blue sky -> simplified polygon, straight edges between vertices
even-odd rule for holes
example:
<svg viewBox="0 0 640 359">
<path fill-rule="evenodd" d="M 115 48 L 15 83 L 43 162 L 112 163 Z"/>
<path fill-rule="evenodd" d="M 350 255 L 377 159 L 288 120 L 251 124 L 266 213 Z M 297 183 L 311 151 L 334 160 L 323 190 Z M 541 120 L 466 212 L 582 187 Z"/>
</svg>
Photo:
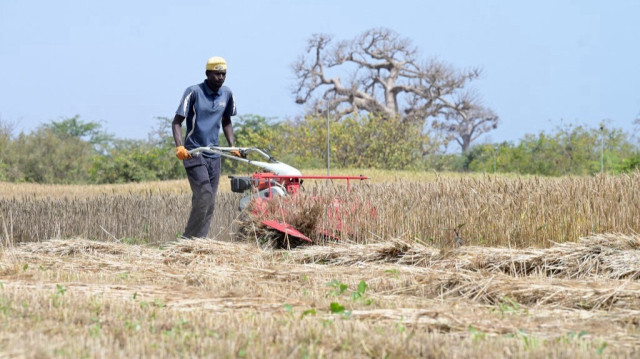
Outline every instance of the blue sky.
<svg viewBox="0 0 640 359">
<path fill-rule="evenodd" d="M 304 50 L 306 40 L 314 33 L 329 33 L 340 39 L 350 39 L 369 28 L 385 26 L 411 39 L 424 59 L 436 58 L 460 68 L 481 66 L 484 76 L 473 84 L 483 101 L 501 117 L 501 125 L 484 140 L 517 140 L 525 134 L 551 129 L 562 121 L 594 125 L 609 118 L 611 125 L 632 131 L 632 122 L 640 113 L 640 2 L 631 0 L 603 1 L 381 1 L 313 0 L 235 1 L 35 1 L 0 0 L 0 119 L 17 124 L 18 131 L 29 131 L 43 123 L 79 114 L 84 121 L 101 121 L 108 131 L 120 137 L 144 138 L 154 125 L 156 116 L 172 117 L 184 88 L 204 80 L 204 64 L 209 57 L 219 55 L 226 58 L 229 66 L 227 84 L 234 92 L 240 114 L 255 114 L 282 119 L 302 114 L 303 108 L 295 104 L 291 89 L 295 82 L 290 65 Z"/>
</svg>

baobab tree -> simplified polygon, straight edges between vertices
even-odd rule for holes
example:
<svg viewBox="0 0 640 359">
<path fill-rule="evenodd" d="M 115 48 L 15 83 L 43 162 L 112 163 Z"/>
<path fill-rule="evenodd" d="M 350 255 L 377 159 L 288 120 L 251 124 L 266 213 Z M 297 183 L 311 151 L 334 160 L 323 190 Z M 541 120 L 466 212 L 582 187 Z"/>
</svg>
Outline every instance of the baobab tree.
<svg viewBox="0 0 640 359">
<path fill-rule="evenodd" d="M 494 120 L 489 127 L 482 125 L 492 121 L 477 116 L 483 108 L 475 99 L 461 94 L 467 90 L 468 83 L 478 78 L 480 69 L 457 70 L 441 61 L 433 60 L 422 61 L 418 57 L 417 50 L 409 40 L 386 28 L 375 28 L 366 31 L 354 39 L 333 43 L 332 36 L 325 34 L 315 34 L 308 41 L 305 53 L 292 65 L 297 81 L 294 91 L 297 104 L 306 104 L 308 113 L 330 115 L 337 119 L 352 113 L 373 113 L 389 116 L 398 116 L 404 121 L 412 121 L 427 125 L 433 120 L 432 127 L 446 132 L 454 138 L 468 137 L 471 141 L 497 125 L 497 116 L 491 116 Z M 473 127 L 471 135 L 467 132 L 461 133 L 455 132 Z M 463 126 L 459 125 L 460 120 L 464 122 Z M 463 97 L 468 101 L 463 103 Z"/>
<path fill-rule="evenodd" d="M 472 93 L 467 92 L 457 98 L 455 102 L 446 102 L 441 115 L 435 118 L 432 122 L 433 128 L 443 131 L 460 146 L 462 152 L 466 152 L 473 141 L 483 134 L 497 128 L 499 118 L 492 110 L 481 105 L 481 102 L 478 97 Z"/>
</svg>

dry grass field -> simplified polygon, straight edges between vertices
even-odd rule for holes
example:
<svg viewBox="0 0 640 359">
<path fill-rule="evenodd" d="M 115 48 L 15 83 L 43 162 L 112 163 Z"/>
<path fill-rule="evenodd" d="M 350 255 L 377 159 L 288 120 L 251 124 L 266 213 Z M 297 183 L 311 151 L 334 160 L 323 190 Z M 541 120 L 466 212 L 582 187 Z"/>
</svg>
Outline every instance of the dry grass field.
<svg viewBox="0 0 640 359">
<path fill-rule="evenodd" d="M 72 186 L 0 185 L 1 244 L 0 251 L 0 357 L 36 357 L 247 357 L 336 358 L 485 357 L 639 357 L 640 345 L 640 174 L 565 178 L 448 177 L 432 174 L 386 178 L 355 185 L 347 194 L 342 187 L 306 184 L 308 192 L 339 194 L 345 203 L 365 203 L 377 210 L 350 217 L 350 233 L 341 233 L 341 242 L 283 250 L 266 249 L 249 240 L 236 241 L 238 196 L 222 187 L 210 239 L 177 240 L 190 204 L 187 181 L 113 186 Z"/>
<path fill-rule="evenodd" d="M 433 244 L 440 247 L 451 246 L 458 238 L 466 245 L 526 247 L 533 246 L 549 246 L 556 242 L 574 241 L 581 237 L 602 233 L 632 233 L 640 231 L 640 172 L 631 175 L 564 178 L 512 178 L 497 176 L 447 177 L 430 174 L 416 175 L 421 181 L 392 177 L 352 184 L 352 190 L 346 193 L 340 184 L 328 185 L 322 181 L 304 184 L 307 193 L 338 194 L 345 204 L 365 205 L 369 210 L 354 211 L 349 220 L 357 238 L 343 233 L 339 237 L 367 243 L 396 238 Z M 190 195 L 187 180 L 154 183 L 100 186 L 57 186 L 0 184 L 0 231 L 5 239 L 18 242 L 77 237 L 101 240 L 120 240 L 130 243 L 162 244 L 175 240 L 184 228 L 190 205 Z M 236 231 L 235 220 L 239 217 L 238 206 L 240 195 L 229 191 L 229 182 L 225 179 L 217 200 L 210 236 L 220 240 L 232 240 Z"/>
</svg>

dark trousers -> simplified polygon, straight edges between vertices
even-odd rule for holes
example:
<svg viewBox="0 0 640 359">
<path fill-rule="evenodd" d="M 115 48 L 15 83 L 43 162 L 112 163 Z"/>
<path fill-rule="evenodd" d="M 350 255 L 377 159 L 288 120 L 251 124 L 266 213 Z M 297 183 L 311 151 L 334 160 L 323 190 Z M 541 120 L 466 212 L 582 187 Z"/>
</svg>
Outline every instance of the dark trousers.
<svg viewBox="0 0 640 359">
<path fill-rule="evenodd" d="M 183 237 L 188 238 L 202 238 L 207 237 L 215 207 L 216 196 L 219 183 L 221 164 L 221 158 L 209 158 L 202 156 L 197 156 L 183 161 L 193 195 L 192 196 L 192 206 L 189 218 L 184 232 Z"/>
</svg>

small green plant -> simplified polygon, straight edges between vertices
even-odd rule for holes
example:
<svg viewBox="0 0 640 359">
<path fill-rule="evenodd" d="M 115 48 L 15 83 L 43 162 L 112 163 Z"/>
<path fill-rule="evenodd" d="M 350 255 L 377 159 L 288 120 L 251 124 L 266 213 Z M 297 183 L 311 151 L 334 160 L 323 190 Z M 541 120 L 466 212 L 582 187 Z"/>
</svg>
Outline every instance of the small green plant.
<svg viewBox="0 0 640 359">
<path fill-rule="evenodd" d="M 330 311 L 335 314 L 341 315 L 343 318 L 347 318 L 351 315 L 351 311 L 347 311 L 344 306 L 336 302 L 332 302 L 330 305 Z"/>
<path fill-rule="evenodd" d="M 588 334 L 586 331 L 582 330 L 576 334 L 575 333 L 575 337 L 578 339 L 580 339 L 584 336 Z M 575 332 L 570 332 L 573 333 Z"/>
<path fill-rule="evenodd" d="M 63 286 L 59 284 L 56 284 L 56 291 L 52 296 L 52 302 L 53 306 L 57 308 L 58 307 L 62 304 L 62 297 L 65 293 L 67 289 Z"/>
<path fill-rule="evenodd" d="M 314 316 L 316 315 L 316 311 L 315 308 L 311 308 L 306 310 L 301 313 L 300 318 L 301 319 L 308 315 Z"/>
<path fill-rule="evenodd" d="M 335 279 L 331 281 L 326 283 L 326 285 L 332 288 L 332 289 L 329 294 L 334 296 L 338 296 L 343 294 L 348 288 L 348 284 L 342 283 Z"/>
<path fill-rule="evenodd" d="M 331 312 L 337 314 L 342 313 L 345 311 L 345 307 L 336 302 L 332 302 L 330 305 L 330 308 Z"/>
<path fill-rule="evenodd" d="M 180 319 L 177 323 L 172 326 L 170 330 L 166 330 L 162 332 L 162 335 L 165 335 L 170 337 L 173 338 L 181 337 L 185 331 L 186 327 L 188 323 L 185 319 Z"/>
<path fill-rule="evenodd" d="M 368 286 L 364 280 L 362 280 L 359 284 L 355 291 L 351 293 L 351 299 L 355 301 L 362 298 L 368 288 Z"/>
<path fill-rule="evenodd" d="M 385 273 L 396 279 L 400 278 L 399 277 L 399 273 L 398 269 L 394 268 L 390 269 L 385 270 Z"/>
<path fill-rule="evenodd" d="M 508 314 L 517 314 L 523 311 L 527 312 L 525 308 L 524 310 L 517 302 L 506 296 L 503 296 L 501 302 L 496 305 L 497 308 L 491 309 L 500 313 L 503 317 Z"/>
<path fill-rule="evenodd" d="M 139 322 L 134 322 L 127 320 L 125 322 L 125 328 L 129 331 L 139 332 L 141 330 L 141 326 Z"/>
<path fill-rule="evenodd" d="M 90 301 L 89 306 L 90 312 L 97 316 L 101 315 L 103 311 L 103 306 L 104 306 L 103 302 L 99 299 L 98 298 L 94 298 Z"/>
<path fill-rule="evenodd" d="M 571 331 L 566 334 L 562 336 L 557 338 L 556 341 L 566 343 L 568 343 L 572 341 L 577 339 L 578 340 L 582 339 L 582 338 L 589 333 L 583 330 L 581 331 L 576 333 L 575 331 Z"/>
<path fill-rule="evenodd" d="M 598 355 L 602 355 L 605 349 L 608 345 L 608 343 L 607 342 L 603 342 L 596 348 L 596 352 Z"/>
<path fill-rule="evenodd" d="M 354 301 L 361 300 L 366 305 L 370 305 L 373 303 L 373 299 L 365 297 L 365 293 L 369 287 L 363 279 L 358 285 L 355 291 L 351 293 L 351 299 Z"/>
<path fill-rule="evenodd" d="M 92 320 L 94 323 L 93 325 L 89 327 L 89 333 L 92 338 L 96 338 L 96 337 L 100 336 L 101 332 L 101 328 L 100 321 L 98 318 L 93 317 Z"/>
<path fill-rule="evenodd" d="M 102 332 L 102 329 L 100 329 L 100 324 L 97 323 L 89 327 L 89 335 L 93 338 L 99 337 L 101 332 Z"/>
<path fill-rule="evenodd" d="M 65 349 L 56 349 L 53 351 L 54 355 L 54 356 L 63 357 L 70 357 L 69 351 L 68 353 Z"/>
<path fill-rule="evenodd" d="M 535 337 L 523 330 L 519 330 L 519 331 L 512 335 L 512 337 L 516 338 L 520 338 L 522 340 L 525 350 L 530 350 L 538 347 L 539 345 L 539 338 Z"/>
<path fill-rule="evenodd" d="M 322 319 L 322 322 L 323 328 L 326 328 L 332 325 L 333 325 L 334 321 L 335 320 L 329 319 Z"/>
<path fill-rule="evenodd" d="M 124 272 L 119 274 L 118 274 L 117 278 L 120 280 L 125 280 L 129 279 L 129 272 Z"/>
<path fill-rule="evenodd" d="M 486 333 L 482 331 L 475 328 L 474 326 L 470 325 L 468 329 L 471 336 L 474 341 L 483 340 L 486 338 Z"/>
<path fill-rule="evenodd" d="M 1 297 L 0 298 L 0 313 L 1 313 L 6 316 L 12 308 L 12 302 L 7 297 L 3 296 Z"/>
</svg>

